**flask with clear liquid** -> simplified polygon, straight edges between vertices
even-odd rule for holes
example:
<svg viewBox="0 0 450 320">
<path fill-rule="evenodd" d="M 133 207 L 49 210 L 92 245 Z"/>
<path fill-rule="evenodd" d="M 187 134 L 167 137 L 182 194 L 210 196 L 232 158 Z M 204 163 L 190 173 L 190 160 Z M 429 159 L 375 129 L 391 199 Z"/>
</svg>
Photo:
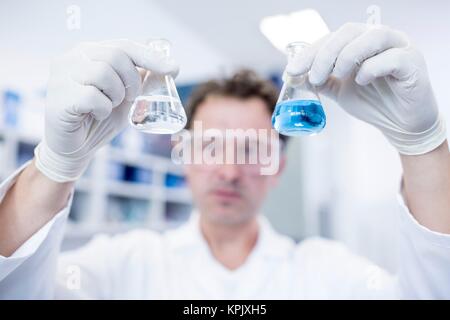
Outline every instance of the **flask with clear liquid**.
<svg viewBox="0 0 450 320">
<path fill-rule="evenodd" d="M 184 128 L 187 122 L 186 114 L 178 94 L 173 77 L 170 75 L 159 74 L 154 72 L 147 72 L 143 81 L 142 92 L 135 100 L 130 110 L 129 117 L 129 121 L 133 127 L 142 132 L 158 134 L 172 134 L 177 132 Z M 157 39 L 149 42 L 148 46 L 152 53 L 161 55 L 164 58 L 169 58 L 171 45 L 169 41 L 164 39 Z"/>
<path fill-rule="evenodd" d="M 326 117 L 318 96 L 314 88 L 309 82 L 307 78 L 307 74 L 295 75 L 290 75 L 286 73 L 282 76 L 284 81 L 272 118 L 272 126 L 281 134 L 290 136 L 313 135 L 319 133 L 325 127 L 326 121 Z M 292 59 L 301 53 L 308 44 L 303 42 L 294 42 L 287 45 L 286 51 L 288 59 Z"/>
</svg>

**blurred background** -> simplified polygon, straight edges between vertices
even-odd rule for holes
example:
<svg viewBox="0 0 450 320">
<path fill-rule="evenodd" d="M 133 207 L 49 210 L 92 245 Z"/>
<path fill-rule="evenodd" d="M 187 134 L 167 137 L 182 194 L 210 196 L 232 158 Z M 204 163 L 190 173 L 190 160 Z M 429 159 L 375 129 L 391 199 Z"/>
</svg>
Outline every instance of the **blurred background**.
<svg viewBox="0 0 450 320">
<path fill-rule="evenodd" d="M 182 101 L 186 101 L 195 85 L 211 78 L 227 76 L 240 67 L 252 68 L 279 85 L 286 58 L 280 49 L 290 40 L 312 41 L 347 22 L 380 23 L 405 31 L 423 52 L 427 60 L 431 79 L 438 101 L 446 119 L 450 121 L 450 92 L 447 88 L 449 69 L 450 2 L 444 0 L 424 1 L 364 1 L 358 0 L 326 1 L 286 0 L 273 1 L 239 0 L 217 1 L 196 0 L 186 1 L 167 0 L 91 1 L 0 1 L 0 182 L 32 156 L 33 149 L 42 135 L 46 85 L 51 59 L 83 41 L 95 41 L 119 38 L 127 38 L 140 41 L 162 36 L 173 42 L 173 53 L 182 68 L 176 81 Z M 322 100 L 329 123 L 319 136 L 291 139 L 288 151 L 288 166 L 278 187 L 272 192 L 263 210 L 277 230 L 297 240 L 310 236 L 321 236 L 343 241 L 353 250 L 368 257 L 389 270 L 395 271 L 398 203 L 397 196 L 401 173 L 398 155 L 376 130 L 351 118 L 330 101 Z M 63 249 L 73 248 L 84 243 L 96 232 L 116 233 L 139 227 L 161 230 L 174 227 L 186 220 L 191 210 L 191 198 L 184 179 L 182 169 L 170 161 L 170 137 L 141 134 L 133 130 L 126 130 L 98 154 L 83 178 L 78 182 Z"/>
</svg>

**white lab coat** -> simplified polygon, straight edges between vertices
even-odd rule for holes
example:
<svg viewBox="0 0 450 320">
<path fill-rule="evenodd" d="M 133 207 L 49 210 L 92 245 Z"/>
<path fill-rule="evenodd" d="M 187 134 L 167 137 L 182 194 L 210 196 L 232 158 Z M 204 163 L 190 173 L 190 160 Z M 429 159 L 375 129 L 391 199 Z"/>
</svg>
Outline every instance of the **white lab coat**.
<svg viewBox="0 0 450 320">
<path fill-rule="evenodd" d="M 0 257 L 0 299 L 21 298 L 156 299 L 276 299 L 281 298 L 292 299 L 401 298 L 450 298 L 450 235 L 436 233 L 420 225 L 400 200 L 400 268 L 397 276 L 390 275 L 364 258 L 354 255 L 338 242 L 316 238 L 305 240 L 298 244 L 274 231 L 267 220 L 261 217 L 259 237 L 256 246 L 244 264 L 236 270 L 230 271 L 214 259 L 199 229 L 198 214 L 193 214 L 186 225 L 161 235 L 147 230 L 134 231 L 113 237 L 99 235 L 83 248 L 71 252 L 59 254 L 59 249 L 70 204 L 30 238 L 10 257 Z M 18 171 L 0 185 L 0 202 L 16 177 Z"/>
</svg>

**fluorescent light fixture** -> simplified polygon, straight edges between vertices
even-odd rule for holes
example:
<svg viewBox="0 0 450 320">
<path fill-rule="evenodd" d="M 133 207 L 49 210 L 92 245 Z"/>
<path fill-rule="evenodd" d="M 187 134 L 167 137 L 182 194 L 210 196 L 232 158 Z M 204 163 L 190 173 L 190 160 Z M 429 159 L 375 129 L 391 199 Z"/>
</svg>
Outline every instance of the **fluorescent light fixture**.
<svg viewBox="0 0 450 320">
<path fill-rule="evenodd" d="M 317 11 L 313 9 L 307 9 L 305 10 L 298 11 L 285 15 L 276 15 L 263 18 L 260 23 L 260 29 L 264 36 L 280 51 L 285 52 L 285 49 L 288 43 L 298 41 L 312 43 L 330 32 L 325 22 Z"/>
</svg>

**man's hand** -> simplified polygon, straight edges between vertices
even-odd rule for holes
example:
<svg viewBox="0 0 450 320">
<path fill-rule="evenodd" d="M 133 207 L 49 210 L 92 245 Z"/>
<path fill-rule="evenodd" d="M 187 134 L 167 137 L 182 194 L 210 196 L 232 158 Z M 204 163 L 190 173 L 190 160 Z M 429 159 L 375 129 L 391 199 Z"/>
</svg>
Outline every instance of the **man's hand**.
<svg viewBox="0 0 450 320">
<path fill-rule="evenodd" d="M 309 71 L 309 81 L 316 86 L 319 94 L 323 94 L 333 99 L 350 114 L 378 128 L 401 154 L 408 155 L 424 154 L 436 148 L 443 143 L 446 138 L 445 126 L 438 109 L 430 84 L 424 59 L 403 33 L 384 26 L 372 26 L 364 24 L 349 23 L 315 43 L 287 65 L 286 71 L 288 75 L 297 75 Z"/>
<path fill-rule="evenodd" d="M 66 205 L 75 180 L 82 174 L 97 149 L 110 141 L 126 125 L 129 108 L 141 87 L 141 79 L 137 67 L 163 74 L 168 73 L 176 75 L 178 68 L 172 61 L 148 50 L 146 46 L 126 40 L 118 40 L 98 43 L 83 43 L 56 60 L 52 66 L 49 82 L 45 115 L 45 137 L 35 150 L 35 158 L 32 164 L 23 170 L 0 203 L 0 255 L 9 256 Z"/>
<path fill-rule="evenodd" d="M 445 125 L 437 106 L 428 77 L 426 66 L 423 57 L 411 44 L 404 34 L 386 27 L 352 23 L 345 25 L 317 42 L 288 64 L 286 71 L 287 75 L 301 74 L 309 71 L 309 81 L 315 84 L 319 94 L 324 94 L 333 99 L 350 114 L 378 128 L 398 151 L 401 155 L 404 177 L 403 196 L 411 212 L 422 225 L 432 230 L 450 234 L 450 156 L 446 139 Z"/>
<path fill-rule="evenodd" d="M 78 46 L 61 57 L 55 60 L 52 66 L 48 88 L 45 121 L 45 138 L 35 150 L 37 168 L 50 179 L 57 182 L 75 181 L 82 174 L 96 150 L 110 141 L 127 124 L 127 115 L 134 99 L 139 93 L 141 86 L 141 79 L 136 66 L 153 72 L 177 74 L 178 69 L 177 65 L 169 59 L 149 50 L 146 46 L 126 40 L 117 40 L 98 43 L 85 43 Z"/>
</svg>

